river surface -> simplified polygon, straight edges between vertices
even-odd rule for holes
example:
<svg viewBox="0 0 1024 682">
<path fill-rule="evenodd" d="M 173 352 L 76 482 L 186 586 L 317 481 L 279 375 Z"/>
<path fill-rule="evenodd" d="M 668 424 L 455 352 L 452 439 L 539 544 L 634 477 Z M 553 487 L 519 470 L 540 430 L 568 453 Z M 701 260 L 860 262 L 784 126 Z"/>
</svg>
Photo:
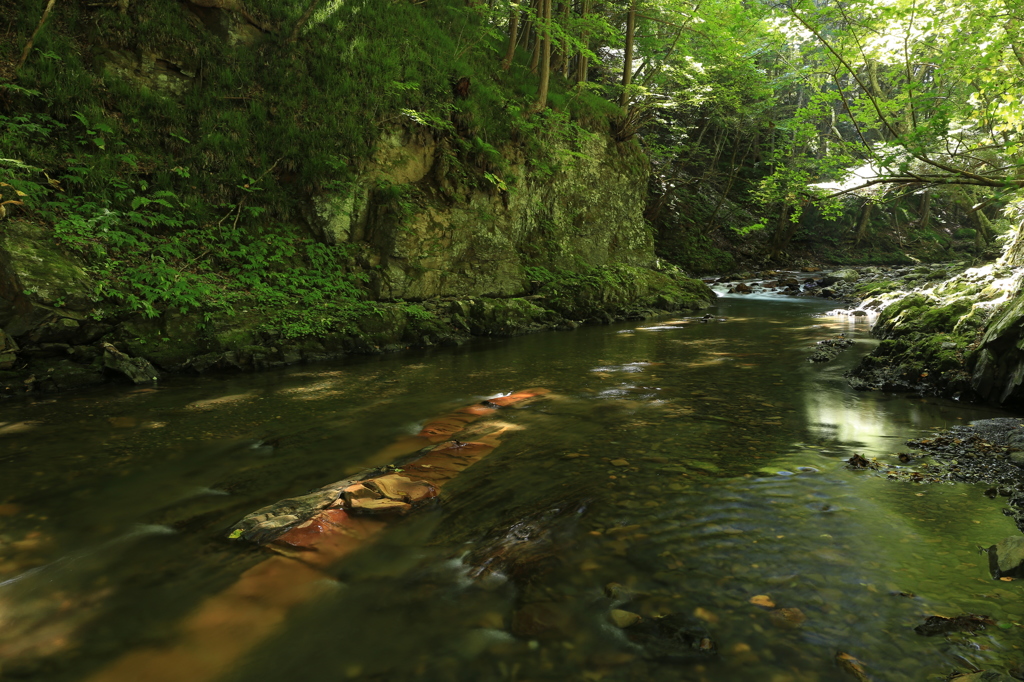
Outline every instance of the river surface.
<svg viewBox="0 0 1024 682">
<path fill-rule="evenodd" d="M 855 657 L 872 680 L 943 680 L 952 670 L 1005 670 L 1024 661 L 1024 581 L 992 581 L 980 549 L 1018 531 L 978 486 L 896 482 L 843 465 L 855 452 L 896 467 L 905 441 L 936 429 L 1007 413 L 934 399 L 853 392 L 841 376 L 872 344 L 865 319 L 823 316 L 828 302 L 766 295 L 720 298 L 713 323 L 680 316 L 251 375 L 171 379 L 155 388 L 126 387 L 0 404 L 0 680 L 204 680 L 189 659 L 202 659 L 217 642 L 180 645 L 207 601 L 222 593 L 269 554 L 225 539 L 226 531 L 249 511 L 345 477 L 394 440 L 414 433 L 430 418 L 517 388 L 545 387 L 551 396 L 474 425 L 479 432 L 505 425 L 501 446 L 443 488 L 440 502 L 415 511 L 326 575 L 317 597 L 275 619 L 255 609 L 248 628 L 224 634 L 240 644 L 214 678 L 234 682 L 353 680 L 505 681 L 566 680 L 819 682 L 856 679 L 836 662 L 837 653 Z M 612 620 L 613 608 L 708 638 L 718 655 L 673 656 L 661 639 L 639 648 Z M 929 615 L 987 614 L 998 623 L 975 635 L 921 636 L 912 630 Z M 808 363 L 813 344 L 843 331 L 856 345 L 828 364 Z M 167 674 L 143 673 L 149 655 Z"/>
</svg>

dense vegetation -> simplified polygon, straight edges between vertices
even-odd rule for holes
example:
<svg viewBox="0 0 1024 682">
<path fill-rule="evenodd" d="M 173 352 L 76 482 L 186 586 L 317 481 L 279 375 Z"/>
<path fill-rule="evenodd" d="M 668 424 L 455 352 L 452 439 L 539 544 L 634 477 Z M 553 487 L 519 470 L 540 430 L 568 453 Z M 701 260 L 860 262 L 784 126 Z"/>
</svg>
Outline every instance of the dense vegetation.
<svg viewBox="0 0 1024 682">
<path fill-rule="evenodd" d="M 290 320 L 297 332 L 315 331 L 321 321 L 342 319 L 361 304 L 366 271 L 353 244 L 322 244 L 299 226 L 305 198 L 350 183 L 388 127 L 427 128 L 441 140 L 447 187 L 478 187 L 505 192 L 509 149 L 518 148 L 539 173 L 550 172 L 561 162 L 548 143 L 586 130 L 607 133 L 625 149 L 640 143 L 654 168 L 647 217 L 657 232 L 662 256 L 698 271 L 729 269 L 735 260 L 719 247 L 782 261 L 810 248 L 819 259 L 849 262 L 893 261 L 914 254 L 943 259 L 958 250 L 984 255 L 1011 222 L 997 220 L 1018 194 L 1024 51 L 1015 42 L 1021 9 L 966 0 L 750 3 L 737 0 L 582 0 L 381 2 L 365 0 L 289 2 L 220 0 L 15 3 L 0 3 L 12 23 L 3 49 L 0 115 L 3 137 L 0 196 L 8 212 L 53 224 L 61 244 L 86 256 L 100 284 L 96 294 L 154 316 L 162 306 L 213 311 L 257 299 L 289 320 L 296 300 L 319 313 Z M 381 186 L 378 198 L 399 213 L 417 200 L 404 186 Z"/>
</svg>

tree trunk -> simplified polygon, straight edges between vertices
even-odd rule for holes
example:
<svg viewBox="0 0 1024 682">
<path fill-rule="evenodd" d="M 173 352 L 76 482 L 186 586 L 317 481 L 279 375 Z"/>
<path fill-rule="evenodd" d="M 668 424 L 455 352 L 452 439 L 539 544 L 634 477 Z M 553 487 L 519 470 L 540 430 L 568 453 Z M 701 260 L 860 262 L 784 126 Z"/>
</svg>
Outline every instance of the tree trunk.
<svg viewBox="0 0 1024 682">
<path fill-rule="evenodd" d="M 506 53 L 504 58 L 501 63 L 502 70 L 508 70 L 512 64 L 518 40 L 519 7 L 513 6 L 510 13 L 509 32 L 509 39 Z"/>
<path fill-rule="evenodd" d="M 734 183 L 753 146 L 752 144 L 748 146 L 743 156 L 737 165 L 736 158 L 740 142 L 742 132 L 738 129 L 733 152 L 730 162 L 730 174 L 724 190 L 721 191 L 720 195 L 712 214 L 705 227 L 701 232 L 704 236 L 710 236 L 715 230 L 718 213 L 726 201 Z"/>
<path fill-rule="evenodd" d="M 576 73 L 576 84 L 586 83 L 588 79 L 589 60 L 585 53 L 581 52 L 578 58 Z M 585 20 L 590 12 L 592 0 L 583 0 L 580 12 L 580 18 Z M 585 47 L 589 47 L 589 32 L 585 30 L 580 38 Z"/>
<path fill-rule="evenodd" d="M 781 210 L 773 237 L 772 246 L 770 257 L 773 260 L 779 256 L 781 252 L 788 244 L 798 225 L 789 220 L 792 210 L 792 206 L 786 203 Z"/>
<path fill-rule="evenodd" d="M 536 73 L 539 65 L 541 44 L 541 35 L 537 25 L 541 23 L 541 9 L 545 0 L 534 0 L 533 6 L 535 19 L 531 23 L 531 35 L 533 40 L 531 58 L 529 68 L 532 73 Z"/>
<path fill-rule="evenodd" d="M 929 191 L 925 190 L 922 196 L 919 208 L 919 228 L 922 230 L 926 230 L 930 227 L 931 211 L 931 194 Z"/>
<path fill-rule="evenodd" d="M 543 8 L 543 17 L 540 26 L 543 34 L 540 63 L 540 81 L 537 99 L 532 108 L 532 112 L 538 112 L 546 108 L 551 68 L 552 0 L 541 0 Z"/>
<path fill-rule="evenodd" d="M 868 200 L 863 206 L 855 237 L 854 247 L 855 247 L 861 243 L 866 236 L 871 214 L 874 204 Z"/>
<path fill-rule="evenodd" d="M 26 61 L 34 45 L 35 40 L 46 22 L 53 9 L 56 0 L 49 0 L 46 5 L 41 18 L 38 24 L 25 45 L 21 56 L 14 68 L 15 75 L 20 70 Z"/>
<path fill-rule="evenodd" d="M 625 47 L 624 62 L 621 82 L 622 86 L 622 93 L 620 97 L 620 107 L 626 108 L 628 101 L 628 89 L 631 83 L 633 72 L 632 68 L 635 28 L 636 12 L 636 0 L 631 0 L 630 6 L 627 15 L 627 21 L 625 39 Z"/>
<path fill-rule="evenodd" d="M 561 74 L 563 78 L 567 78 L 569 73 L 570 59 L 568 43 L 568 34 L 565 33 L 562 40 L 560 49 L 562 61 L 561 62 Z M 563 25 L 566 31 L 569 24 L 571 2 L 565 0 L 562 4 Z"/>
<path fill-rule="evenodd" d="M 992 240 L 993 234 L 990 221 L 984 213 L 982 209 L 979 208 L 975 213 L 979 232 L 981 233 L 986 242 Z"/>
</svg>

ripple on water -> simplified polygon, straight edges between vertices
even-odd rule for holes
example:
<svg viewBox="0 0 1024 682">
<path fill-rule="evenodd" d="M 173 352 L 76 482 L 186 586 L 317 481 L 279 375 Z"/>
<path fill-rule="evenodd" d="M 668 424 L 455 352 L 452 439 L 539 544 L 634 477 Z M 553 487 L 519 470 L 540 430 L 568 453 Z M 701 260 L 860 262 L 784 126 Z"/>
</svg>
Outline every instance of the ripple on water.
<svg viewBox="0 0 1024 682">
<path fill-rule="evenodd" d="M 299 610 L 225 679 L 231 682 L 415 679 L 452 681 L 583 680 L 825 681 L 846 679 L 834 662 L 838 651 L 855 656 L 876 680 L 918 682 L 972 665 L 1000 671 L 1019 654 L 1024 583 L 991 582 L 977 549 L 1012 533 L 1012 524 L 973 487 L 894 484 L 842 465 L 856 451 L 875 458 L 922 429 L 965 416 L 964 407 L 851 393 L 836 377 L 843 365 L 812 367 L 804 360 L 815 340 L 834 331 L 809 315 L 825 305 L 815 301 L 754 301 L 726 298 L 713 324 L 663 323 L 519 338 L 506 343 L 246 377 L 176 380 L 159 391 L 131 396 L 113 393 L 17 407 L 4 424 L 29 425 L 0 433 L 17 457 L 0 463 L 0 501 L 14 506 L 0 531 L 0 564 L 38 570 L 20 582 L 34 589 L 0 591 L 5 614 L 36 613 L 0 634 L 0 648 L 16 642 L 44 682 L 63 682 L 123 651 L 174 639 L 175 624 L 207 595 L 221 589 L 262 556 L 223 546 L 220 535 L 245 512 L 328 483 L 441 413 L 517 387 L 546 386 L 554 395 L 527 408 L 501 411 L 508 442 L 445 487 L 440 503 L 415 514 L 332 574 L 346 586 Z M 719 647 L 717 659 L 672 665 L 649 660 L 609 618 L 613 608 L 649 619 L 676 613 L 706 629 Z M 912 630 L 926 615 L 984 612 L 1002 625 L 970 637 L 924 638 Z M 25 649 L 66 604 L 63 648 Z M 771 608 L 750 602 L 757 595 L 770 598 Z M 43 570 L 58 561 L 72 570 Z"/>
</svg>

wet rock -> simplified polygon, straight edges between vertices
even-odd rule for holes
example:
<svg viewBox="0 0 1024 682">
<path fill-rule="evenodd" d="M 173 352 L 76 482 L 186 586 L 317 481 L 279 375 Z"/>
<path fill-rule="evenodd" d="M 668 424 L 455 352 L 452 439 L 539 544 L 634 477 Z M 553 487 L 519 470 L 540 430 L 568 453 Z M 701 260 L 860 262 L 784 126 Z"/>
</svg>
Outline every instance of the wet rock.
<svg viewBox="0 0 1024 682">
<path fill-rule="evenodd" d="M 908 441 L 907 445 L 928 455 L 932 463 L 917 467 L 927 474 L 928 480 L 956 482 L 983 483 L 995 489 L 997 497 L 1009 497 L 1003 513 L 1014 518 L 1018 527 L 1024 532 L 1024 477 L 1021 470 L 1024 460 L 1024 418 L 998 418 L 976 421 L 967 426 L 957 426 L 932 437 Z M 891 479 L 894 472 L 887 472 Z"/>
<path fill-rule="evenodd" d="M 998 579 L 1003 577 L 1016 578 L 1024 578 L 1024 536 L 1012 536 L 988 548 L 989 568 L 993 578 Z"/>
<path fill-rule="evenodd" d="M 565 604 L 554 602 L 537 602 L 524 605 L 515 612 L 512 619 L 511 630 L 515 636 L 527 638 L 558 638 L 564 636 L 570 631 L 571 613 Z"/>
<path fill-rule="evenodd" d="M 629 641 L 641 649 L 645 658 L 668 663 L 683 663 L 710 657 L 716 655 L 717 647 L 702 624 L 698 619 L 680 614 L 670 614 L 659 618 L 647 619 L 636 624 L 624 631 Z"/>
<path fill-rule="evenodd" d="M 613 466 L 620 467 L 624 467 L 629 466 L 628 460 L 621 458 L 617 458 L 619 459 L 614 459 L 609 462 Z"/>
<path fill-rule="evenodd" d="M 769 615 L 772 624 L 776 627 L 782 629 L 794 629 L 800 627 L 806 620 L 805 614 L 798 608 L 782 608 L 771 611 Z"/>
<path fill-rule="evenodd" d="M 416 481 L 394 473 L 347 486 L 342 493 L 339 504 L 353 513 L 377 514 L 382 513 L 405 513 L 411 510 L 414 505 L 437 496 L 438 492 L 435 487 L 424 481 Z"/>
<path fill-rule="evenodd" d="M 864 469 L 868 468 L 877 469 L 880 465 L 875 461 L 869 460 L 859 454 L 855 454 L 846 461 L 848 467 L 854 469 Z"/>
<path fill-rule="evenodd" d="M 976 672 L 955 674 L 947 679 L 951 682 L 1009 682 L 1010 678 L 998 672 L 992 671 L 978 671 Z"/>
<path fill-rule="evenodd" d="M 604 586 L 604 595 L 608 598 L 615 604 L 623 604 L 647 596 L 647 594 L 642 592 L 637 592 L 619 583 L 611 582 Z"/>
<path fill-rule="evenodd" d="M 158 380 L 158 372 L 147 359 L 137 357 L 133 358 L 122 352 L 111 344 L 105 343 L 101 345 L 104 351 L 103 361 L 105 367 L 120 372 L 137 384 Z"/>
<path fill-rule="evenodd" d="M 732 287 L 729 291 L 729 293 L 748 294 L 753 292 L 752 288 L 746 284 L 741 282 Z"/>
<path fill-rule="evenodd" d="M 632 612 L 620 609 L 612 609 L 610 612 L 610 617 L 615 626 L 622 629 L 630 627 L 640 622 L 642 619 L 641 615 Z"/>
<path fill-rule="evenodd" d="M 929 616 L 923 624 L 917 626 L 913 629 L 918 635 L 929 636 L 959 632 L 974 633 L 985 629 L 989 625 L 996 625 L 995 621 L 988 616 L 973 614 L 964 614 L 951 618 L 936 616 Z"/>
<path fill-rule="evenodd" d="M 104 379 L 101 369 L 95 366 L 82 365 L 67 359 L 33 361 L 30 366 L 33 372 L 33 379 L 34 389 L 43 392 L 62 392 L 103 383 Z"/>
<path fill-rule="evenodd" d="M 841 669 L 850 675 L 859 682 L 869 682 L 870 678 L 867 675 L 861 662 L 856 658 L 849 654 L 842 652 L 838 652 L 835 657 L 836 662 Z"/>
<path fill-rule="evenodd" d="M 837 357 L 840 353 L 853 345 L 853 340 L 846 338 L 843 334 L 839 336 L 817 342 L 816 350 L 809 356 L 808 360 L 812 362 L 827 362 Z"/>
<path fill-rule="evenodd" d="M 860 274 L 857 270 L 851 269 L 844 269 L 831 273 L 831 276 L 839 280 L 847 282 L 855 282 L 860 278 Z"/>
</svg>

